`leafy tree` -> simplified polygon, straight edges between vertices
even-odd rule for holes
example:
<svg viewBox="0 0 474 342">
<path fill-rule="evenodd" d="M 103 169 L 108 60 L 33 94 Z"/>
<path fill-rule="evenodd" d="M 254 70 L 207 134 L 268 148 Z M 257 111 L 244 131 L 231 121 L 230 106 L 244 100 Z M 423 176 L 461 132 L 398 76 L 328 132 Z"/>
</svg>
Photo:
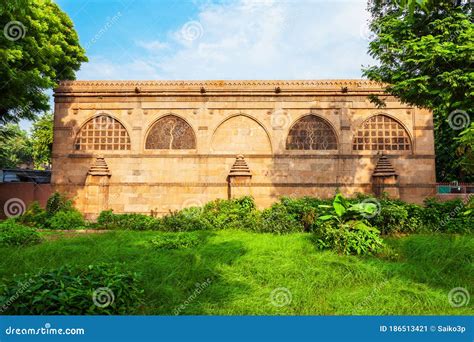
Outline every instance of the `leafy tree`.
<svg viewBox="0 0 474 342">
<path fill-rule="evenodd" d="M 51 163 L 51 156 L 53 141 L 53 114 L 47 113 L 34 122 L 33 126 L 32 135 L 31 137 L 33 150 L 32 152 L 34 160 L 35 168 L 38 169 L 49 167 Z"/>
<path fill-rule="evenodd" d="M 468 174 L 474 174 L 474 123 L 471 123 L 470 127 L 463 131 L 458 139 L 460 145 L 458 149 L 458 156 L 460 156 L 460 166 L 462 170 Z"/>
<path fill-rule="evenodd" d="M 0 169 L 5 168 L 15 168 L 22 164 L 29 164 L 33 161 L 32 150 L 32 145 L 27 133 L 16 124 L 8 124 L 0 128 Z"/>
<path fill-rule="evenodd" d="M 474 29 L 472 13 L 473 4 L 465 1 L 443 0 L 405 1 L 397 0 L 369 0 L 369 9 L 372 15 L 371 30 L 376 34 L 369 46 L 369 52 L 380 64 L 364 68 L 364 75 L 370 79 L 387 84 L 386 89 L 387 93 L 396 96 L 404 103 L 433 110 L 434 115 L 437 174 L 439 180 L 474 180 L 474 175 L 463 173 L 459 162 L 454 157 L 459 149 L 460 142 L 457 138 L 461 132 L 473 118 L 474 50 Z"/>
<path fill-rule="evenodd" d="M 1 93 L 0 102 L 0 124 L 11 122 L 17 122 L 21 119 L 33 119 L 36 113 L 49 109 L 48 98 L 44 91 L 53 88 L 59 80 L 73 79 L 82 62 L 87 61 L 84 50 L 79 44 L 78 36 L 69 17 L 54 3 L 50 0 L 0 0 L 0 89 Z"/>
</svg>

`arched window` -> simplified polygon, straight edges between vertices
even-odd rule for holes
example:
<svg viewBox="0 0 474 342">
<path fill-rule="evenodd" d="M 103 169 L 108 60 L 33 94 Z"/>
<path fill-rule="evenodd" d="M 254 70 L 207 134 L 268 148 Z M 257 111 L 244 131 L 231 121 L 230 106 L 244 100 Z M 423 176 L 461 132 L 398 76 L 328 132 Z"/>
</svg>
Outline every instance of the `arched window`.
<svg viewBox="0 0 474 342">
<path fill-rule="evenodd" d="M 323 119 L 313 115 L 308 115 L 298 120 L 292 127 L 289 132 L 286 142 L 286 149 L 291 150 L 333 150 L 337 149 L 337 140 L 333 128 Z"/>
<path fill-rule="evenodd" d="M 94 117 L 85 123 L 77 135 L 75 142 L 75 150 L 130 150 L 130 138 L 128 132 L 122 124 L 111 116 L 105 114 Z"/>
<path fill-rule="evenodd" d="M 194 132 L 191 126 L 184 120 L 173 115 L 167 115 L 154 123 L 146 139 L 145 148 L 148 149 L 167 149 L 171 150 L 180 149 L 196 149 L 196 140 Z"/>
<path fill-rule="evenodd" d="M 404 127 L 397 121 L 388 116 L 381 114 L 372 117 L 365 121 L 357 131 L 353 141 L 353 150 L 358 151 L 364 150 L 381 151 L 407 151 L 411 150 L 411 145 L 409 136 Z"/>
</svg>

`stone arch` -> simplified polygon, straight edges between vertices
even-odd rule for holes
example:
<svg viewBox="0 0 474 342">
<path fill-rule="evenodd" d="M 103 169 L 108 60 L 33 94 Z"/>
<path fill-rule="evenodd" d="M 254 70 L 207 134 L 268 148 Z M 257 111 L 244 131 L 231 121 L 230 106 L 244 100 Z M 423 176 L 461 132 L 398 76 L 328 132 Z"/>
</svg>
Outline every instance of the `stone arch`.
<svg viewBox="0 0 474 342">
<path fill-rule="evenodd" d="M 227 118 L 217 126 L 213 133 L 211 141 L 211 152 L 216 153 L 231 154 L 235 155 L 240 154 L 246 155 L 251 154 L 267 154 L 272 153 L 271 141 L 267 131 L 262 124 L 252 117 L 245 114 L 239 113 Z"/>
<path fill-rule="evenodd" d="M 395 118 L 386 114 L 375 114 L 361 123 L 354 136 L 352 149 L 355 151 L 412 151 L 412 142 L 410 136 L 406 127 Z"/>
<path fill-rule="evenodd" d="M 336 132 L 330 123 L 325 119 L 319 116 L 313 114 L 309 114 L 298 119 L 292 126 L 289 131 L 286 141 L 286 150 L 338 150 L 338 142 Z"/>
<path fill-rule="evenodd" d="M 76 135 L 74 143 L 74 150 L 86 151 L 121 150 L 131 150 L 131 145 L 130 136 L 123 123 L 113 116 L 102 111 L 86 121 L 81 127 Z"/>
<path fill-rule="evenodd" d="M 154 122 L 149 129 L 145 141 L 145 149 L 150 150 L 156 149 L 165 150 L 183 150 L 196 149 L 196 136 L 194 130 L 188 122 L 182 118 L 173 114 L 167 114 Z"/>
</svg>

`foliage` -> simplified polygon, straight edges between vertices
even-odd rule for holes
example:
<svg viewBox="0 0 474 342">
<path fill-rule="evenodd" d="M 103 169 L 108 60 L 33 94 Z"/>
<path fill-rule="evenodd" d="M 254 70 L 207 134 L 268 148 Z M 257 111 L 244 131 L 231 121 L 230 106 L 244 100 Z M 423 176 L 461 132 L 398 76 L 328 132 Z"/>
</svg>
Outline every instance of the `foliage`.
<svg viewBox="0 0 474 342">
<path fill-rule="evenodd" d="M 376 204 L 368 202 L 352 203 L 343 196 L 342 194 L 338 193 L 334 198 L 332 205 L 319 205 L 319 209 L 320 208 L 326 211 L 325 215 L 318 216 L 318 220 L 323 221 L 332 221 L 338 223 L 345 223 L 351 221 L 366 221 L 367 217 L 376 216 L 378 208 Z"/>
<path fill-rule="evenodd" d="M 101 212 L 97 220 L 97 222 L 101 228 L 110 229 L 142 230 L 151 230 L 158 229 L 159 221 L 150 216 L 139 214 L 114 214 L 112 210 L 107 210 Z"/>
<path fill-rule="evenodd" d="M 88 315 L 97 314 L 104 315 L 134 313 L 142 302 L 142 291 L 138 285 L 138 275 L 129 271 L 123 271 L 119 265 L 113 264 L 96 264 L 98 265 L 76 266 L 65 265 L 51 270 L 42 270 L 36 273 L 16 276 L 0 285 L 0 306 L 4 305 L 6 314 L 17 315 Z M 94 304 L 94 290 L 96 301 L 100 306 Z M 10 298 L 17 299 L 9 302 Z"/>
<path fill-rule="evenodd" d="M 202 208 L 196 207 L 190 207 L 182 210 L 173 212 L 163 217 L 160 221 L 160 228 L 165 231 L 174 232 L 182 232 L 200 230 L 210 230 L 214 227 L 203 217 L 202 212 Z"/>
<path fill-rule="evenodd" d="M 458 150 L 460 143 L 456 139 L 460 132 L 449 120 L 453 120 L 448 114 L 461 110 L 467 117 L 461 118 L 465 121 L 473 117 L 474 104 L 472 95 L 474 79 L 472 68 L 472 57 L 474 53 L 474 26 L 472 22 L 472 3 L 448 0 L 424 1 L 423 6 L 415 6 L 413 0 L 410 7 L 400 6 L 399 0 L 369 0 L 369 9 L 372 15 L 372 19 L 370 27 L 374 34 L 374 38 L 369 44 L 369 54 L 378 61 L 377 65 L 366 68 L 363 74 L 370 79 L 384 83 L 386 92 L 397 97 L 404 103 L 433 110 L 434 114 L 437 176 L 441 180 L 452 180 L 456 179 L 468 181 L 473 180 L 473 173 L 462 173 L 459 161 L 452 157 Z"/>
<path fill-rule="evenodd" d="M 35 244 L 40 242 L 41 238 L 36 230 L 18 223 L 13 219 L 8 219 L 0 223 L 0 246 L 23 246 Z"/>
<path fill-rule="evenodd" d="M 295 217 L 290 215 L 286 207 L 280 203 L 276 203 L 269 208 L 264 210 L 261 215 L 261 224 L 257 227 L 256 231 L 280 234 L 300 232 L 303 232 L 305 228 L 302 222 Z"/>
<path fill-rule="evenodd" d="M 380 212 L 371 219 L 369 219 L 369 222 L 380 229 L 381 233 L 385 235 L 394 233 L 405 232 L 406 226 L 408 219 L 408 212 L 403 206 L 393 203 L 381 204 Z"/>
<path fill-rule="evenodd" d="M 32 145 L 27 135 L 26 131 L 22 130 L 19 125 L 13 124 L 8 124 L 4 126 L 0 126 L 0 169 L 5 168 L 15 168 L 22 164 L 30 164 L 33 160 L 32 149 Z"/>
<path fill-rule="evenodd" d="M 200 237 L 194 233 L 187 233 L 179 232 L 177 233 L 162 233 L 157 236 L 150 241 L 153 247 L 159 249 L 170 249 L 189 248 L 197 246 L 201 241 Z"/>
<path fill-rule="evenodd" d="M 383 245 L 383 241 L 380 237 L 380 231 L 373 227 L 367 225 L 361 221 L 348 221 L 348 222 L 335 225 L 329 222 L 325 222 L 315 233 L 315 241 L 318 248 L 323 249 L 332 249 L 336 251 L 340 254 L 344 254 L 348 255 L 352 254 L 363 255 L 370 255 L 375 254 L 382 250 Z"/>
<path fill-rule="evenodd" d="M 252 223 L 251 215 L 255 212 L 256 208 L 253 198 L 249 196 L 243 196 L 245 197 L 227 200 L 218 199 L 208 203 L 202 208 L 202 217 L 215 229 L 251 229 L 247 224 Z"/>
<path fill-rule="evenodd" d="M 36 169 L 40 169 L 49 168 L 51 164 L 51 157 L 53 142 L 53 114 L 47 113 L 40 117 L 34 122 L 32 131 L 31 142 L 32 140 L 33 156 Z"/>
<path fill-rule="evenodd" d="M 43 209 L 37 201 L 32 202 L 24 213 L 16 219 L 20 223 L 25 225 L 43 229 L 48 227 L 48 215 L 45 209 Z"/>
<path fill-rule="evenodd" d="M 46 206 L 46 210 L 48 217 L 51 217 L 58 212 L 63 211 L 69 211 L 73 210 L 72 200 L 68 200 L 66 196 L 58 192 L 54 192 L 50 197 L 47 202 Z"/>
<path fill-rule="evenodd" d="M 459 143 L 457 154 L 460 158 L 459 164 L 463 172 L 467 174 L 474 174 L 474 122 L 472 122 L 471 125 L 462 132 L 457 140 Z"/>
<path fill-rule="evenodd" d="M 79 211 L 75 210 L 71 210 L 67 211 L 59 211 L 54 214 L 48 221 L 48 227 L 51 229 L 67 230 L 70 229 L 79 229 L 83 228 L 86 224 L 82 215 Z"/>
<path fill-rule="evenodd" d="M 0 22 L 2 26 L 2 31 L 9 33 L 0 35 L 0 88 L 2 92 L 0 99 L 0 123 L 17 122 L 21 119 L 34 119 L 35 113 L 49 109 L 48 97 L 43 91 L 53 88 L 59 80 L 74 79 L 75 73 L 80 67 L 81 63 L 87 61 L 84 50 L 79 44 L 78 36 L 69 17 L 52 0 L 32 0 L 27 2 L 15 1 L 9 1 L 8 6 L 0 5 Z M 18 22 L 12 30 L 12 22 Z M 4 27 L 10 23 L 10 30 Z"/>
<path fill-rule="evenodd" d="M 344 198 L 342 194 L 338 193 L 333 200 L 332 206 L 326 205 L 320 205 L 319 207 L 326 210 L 325 215 L 318 216 L 318 219 L 322 224 L 315 230 L 316 244 L 321 249 L 328 248 L 333 249 L 342 254 L 356 254 L 361 255 L 378 253 L 383 245 L 383 241 L 380 237 L 380 231 L 370 225 L 368 218 L 376 216 L 378 209 L 374 203 L 367 202 L 353 203 Z"/>
</svg>

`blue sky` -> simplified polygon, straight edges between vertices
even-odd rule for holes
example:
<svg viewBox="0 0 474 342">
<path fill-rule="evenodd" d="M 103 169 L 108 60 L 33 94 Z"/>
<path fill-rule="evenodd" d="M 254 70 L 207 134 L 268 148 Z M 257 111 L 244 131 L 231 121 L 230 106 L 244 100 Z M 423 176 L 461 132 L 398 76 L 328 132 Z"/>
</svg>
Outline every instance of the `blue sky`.
<svg viewBox="0 0 474 342">
<path fill-rule="evenodd" d="M 313 79 L 336 78 L 361 78 L 361 65 L 373 63 L 367 53 L 368 42 L 366 24 L 368 14 L 365 9 L 367 4 L 364 0 L 337 1 L 331 0 L 228 0 L 224 1 L 132 0 L 55 0 L 72 19 L 79 34 L 81 43 L 86 49 L 90 62 L 83 65 L 77 76 L 78 79 L 130 80 L 157 79 Z"/>
</svg>

